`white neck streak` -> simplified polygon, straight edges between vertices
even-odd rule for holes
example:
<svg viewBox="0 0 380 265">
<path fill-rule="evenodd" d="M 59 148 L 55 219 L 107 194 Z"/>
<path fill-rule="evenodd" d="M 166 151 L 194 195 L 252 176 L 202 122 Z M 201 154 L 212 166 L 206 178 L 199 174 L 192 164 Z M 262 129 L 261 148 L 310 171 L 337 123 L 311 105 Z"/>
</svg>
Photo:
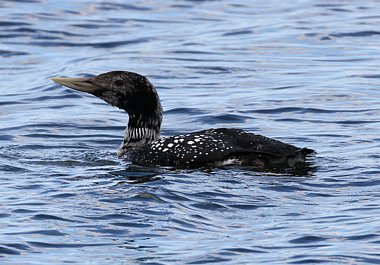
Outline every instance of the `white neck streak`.
<svg viewBox="0 0 380 265">
<path fill-rule="evenodd" d="M 160 103 L 158 109 L 157 107 L 156 115 L 152 116 L 149 118 L 142 118 L 141 116 L 137 118 L 136 115 L 129 115 L 129 122 L 125 132 L 124 140 L 118 152 L 118 157 L 122 156 L 127 153 L 130 149 L 138 147 L 156 140 L 160 137 L 160 128 L 162 120 L 162 109 Z"/>
</svg>

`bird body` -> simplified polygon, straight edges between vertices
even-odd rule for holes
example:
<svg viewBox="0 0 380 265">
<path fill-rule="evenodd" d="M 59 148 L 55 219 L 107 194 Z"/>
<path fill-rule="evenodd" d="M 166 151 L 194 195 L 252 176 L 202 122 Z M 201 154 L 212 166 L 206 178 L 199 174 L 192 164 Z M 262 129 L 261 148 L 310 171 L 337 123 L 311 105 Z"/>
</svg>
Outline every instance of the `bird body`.
<svg viewBox="0 0 380 265">
<path fill-rule="evenodd" d="M 90 78 L 51 78 L 56 82 L 68 87 L 95 95 L 110 104 L 126 111 L 130 116 L 123 143 L 118 153 L 119 157 L 125 157 L 135 164 L 146 166 L 168 166 L 176 168 L 182 168 L 208 166 L 220 166 L 229 165 L 250 166 L 262 170 L 274 170 L 286 168 L 292 168 L 305 163 L 307 155 L 315 151 L 307 148 L 300 148 L 267 137 L 237 129 L 225 128 L 211 129 L 180 135 L 160 138 L 160 129 L 162 121 L 162 108 L 159 97 L 155 88 L 146 77 L 135 73 L 123 71 L 113 71 Z"/>
<path fill-rule="evenodd" d="M 301 149 L 291 145 L 259 135 L 247 132 L 239 129 L 222 128 L 210 129 L 187 134 L 161 138 L 132 150 L 126 153 L 130 160 L 134 163 L 146 166 L 155 165 L 169 166 L 178 168 L 204 166 L 216 166 L 237 165 L 250 166 L 261 169 L 285 167 L 292 167 L 298 162 L 304 162 L 303 155 L 312 151 L 309 149 Z"/>
</svg>

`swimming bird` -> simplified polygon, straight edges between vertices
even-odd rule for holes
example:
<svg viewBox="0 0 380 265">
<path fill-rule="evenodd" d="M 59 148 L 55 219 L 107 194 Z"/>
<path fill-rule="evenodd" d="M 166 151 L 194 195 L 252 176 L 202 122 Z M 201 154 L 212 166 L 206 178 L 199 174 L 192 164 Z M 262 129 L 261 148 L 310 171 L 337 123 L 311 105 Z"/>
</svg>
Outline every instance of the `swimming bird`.
<svg viewBox="0 0 380 265">
<path fill-rule="evenodd" d="M 175 168 L 185 168 L 209 166 L 222 166 L 226 165 L 249 166 L 261 170 L 275 170 L 287 168 L 292 168 L 305 163 L 307 155 L 315 151 L 307 148 L 301 148 L 266 137 L 239 129 L 225 128 L 210 129 L 173 136 L 160 138 L 160 131 L 163 115 L 163 109 L 157 91 L 150 81 L 144 76 L 136 73 L 124 71 L 112 71 L 87 78 L 65 78 L 61 77 L 51 78 L 55 82 L 67 87 L 94 95 L 108 103 L 127 112 L 129 116 L 128 125 L 125 132 L 124 140 L 118 152 L 118 157 L 125 157 L 135 164 L 145 166 L 167 166 Z"/>
</svg>

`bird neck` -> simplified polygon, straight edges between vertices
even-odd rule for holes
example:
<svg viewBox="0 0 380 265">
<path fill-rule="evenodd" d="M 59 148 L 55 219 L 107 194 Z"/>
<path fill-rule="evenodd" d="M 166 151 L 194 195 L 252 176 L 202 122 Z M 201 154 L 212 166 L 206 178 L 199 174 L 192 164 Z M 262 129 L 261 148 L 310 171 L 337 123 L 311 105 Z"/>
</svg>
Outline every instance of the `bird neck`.
<svg viewBox="0 0 380 265">
<path fill-rule="evenodd" d="M 129 122 L 127 127 L 125 136 L 124 143 L 131 147 L 138 146 L 144 144 L 149 143 L 159 138 L 160 134 L 160 130 L 162 119 L 162 115 L 153 116 L 147 117 L 133 115 L 129 114 Z"/>
<path fill-rule="evenodd" d="M 129 120 L 128 125 L 126 129 L 123 143 L 121 147 L 118 152 L 118 156 L 123 156 L 129 150 L 138 147 L 156 140 L 160 137 L 160 129 L 162 121 L 162 108 L 159 100 L 156 107 L 150 111 L 145 111 L 145 113 L 136 113 L 130 110 L 128 113 L 129 115 Z"/>
</svg>

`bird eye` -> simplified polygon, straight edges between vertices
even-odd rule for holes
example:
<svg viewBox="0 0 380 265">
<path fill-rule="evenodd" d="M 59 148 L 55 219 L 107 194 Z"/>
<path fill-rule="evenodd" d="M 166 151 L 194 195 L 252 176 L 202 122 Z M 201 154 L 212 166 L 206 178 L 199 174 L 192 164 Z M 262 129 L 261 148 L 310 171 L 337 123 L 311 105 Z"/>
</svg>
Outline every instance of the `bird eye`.
<svg viewBox="0 0 380 265">
<path fill-rule="evenodd" d="M 119 80 L 117 80 L 113 83 L 117 86 L 121 86 L 125 84 L 124 83 L 123 80 L 117 79 Z"/>
</svg>

